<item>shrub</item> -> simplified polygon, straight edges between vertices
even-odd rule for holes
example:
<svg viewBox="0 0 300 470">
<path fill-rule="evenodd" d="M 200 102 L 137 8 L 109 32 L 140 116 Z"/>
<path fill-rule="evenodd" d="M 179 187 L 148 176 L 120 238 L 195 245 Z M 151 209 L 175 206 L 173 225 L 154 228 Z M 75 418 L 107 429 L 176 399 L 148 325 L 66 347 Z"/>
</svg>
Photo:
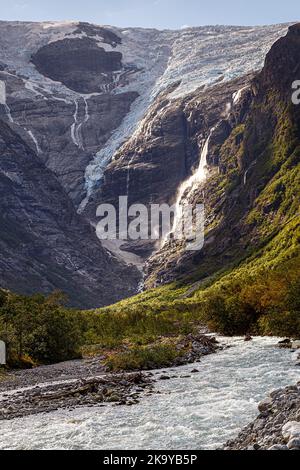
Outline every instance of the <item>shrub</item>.
<svg viewBox="0 0 300 470">
<path fill-rule="evenodd" d="M 108 369 L 112 371 L 131 370 L 142 370 L 152 369 L 170 366 L 176 357 L 177 357 L 181 354 L 176 349 L 174 345 L 168 344 L 159 344 L 161 345 L 136 346 L 127 352 L 121 351 L 110 354 L 105 363 Z"/>
</svg>

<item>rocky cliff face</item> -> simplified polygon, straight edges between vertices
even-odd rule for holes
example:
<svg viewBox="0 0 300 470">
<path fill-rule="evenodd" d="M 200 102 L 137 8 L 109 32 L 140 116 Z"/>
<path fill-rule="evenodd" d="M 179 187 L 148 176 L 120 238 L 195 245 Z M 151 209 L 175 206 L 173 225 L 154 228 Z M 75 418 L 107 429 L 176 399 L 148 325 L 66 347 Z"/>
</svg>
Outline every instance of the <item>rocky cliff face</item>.
<svg viewBox="0 0 300 470">
<path fill-rule="evenodd" d="M 113 73 L 122 69 L 122 53 L 113 51 L 108 52 L 101 48 L 94 39 L 87 37 L 82 38 L 66 39 L 53 42 L 39 49 L 32 57 L 32 62 L 41 74 L 55 81 L 59 81 L 74 91 L 87 94 L 92 93 L 101 92 L 105 85 L 110 86 L 113 77 Z"/>
<path fill-rule="evenodd" d="M 82 23 L 0 23 L 0 118 L 3 140 L 3 155 L 11 146 L 19 179 L 23 169 L 26 176 L 26 195 L 22 194 L 24 184 L 3 176 L 1 192 L 8 194 L 18 188 L 17 197 L 8 204 L 4 200 L 0 202 L 1 211 L 10 224 L 20 210 L 20 225 L 25 227 L 14 250 L 21 250 L 21 238 L 27 233 L 32 247 L 23 259 L 16 257 L 3 267 L 2 285 L 24 292 L 43 291 L 59 288 L 66 290 L 77 305 L 91 306 L 108 303 L 135 292 L 139 279 L 135 267 L 126 268 L 120 260 L 123 256 L 119 246 L 108 248 L 117 254 L 119 262 L 100 246 L 86 223 L 94 224 L 97 205 L 102 202 L 117 203 L 118 195 L 128 195 L 129 201 L 149 204 L 175 201 L 181 184 L 195 172 L 204 146 L 210 135 L 208 158 L 212 185 L 196 188 L 190 196 L 201 199 L 205 193 L 209 209 L 208 220 L 210 224 L 218 224 L 222 217 L 222 208 L 227 195 L 222 185 L 227 177 L 234 187 L 237 170 L 242 180 L 250 178 L 253 159 L 240 156 L 244 133 L 239 127 L 246 122 L 254 95 L 253 71 L 261 68 L 265 55 L 273 43 L 286 32 L 286 24 L 261 28 L 215 27 L 192 28 L 180 31 L 163 31 L 104 27 Z M 177 246 L 169 246 L 150 261 L 149 268 L 149 285 L 172 279 L 178 275 L 175 265 L 185 272 L 191 268 L 181 258 Z M 129 244 L 124 245 L 126 263 L 140 263 L 142 258 L 128 257 L 128 250 L 146 259 L 158 247 L 151 244 Z M 42 249 L 44 265 L 32 268 L 39 274 L 30 278 L 30 287 L 15 274 L 15 268 L 24 274 L 24 265 Z M 61 271 L 56 275 L 56 265 L 51 254 L 52 248 L 59 251 L 61 259 L 78 258 L 67 277 Z M 30 187 L 38 208 L 36 214 L 30 215 L 30 224 L 25 223 L 26 204 L 20 201 L 30 201 Z M 69 240 L 70 228 L 62 222 L 61 213 L 78 227 L 73 239 Z M 38 250 L 32 240 L 32 233 L 40 233 L 40 219 L 45 227 Z M 99 248 L 99 256 L 82 256 L 90 246 Z M 216 244 L 216 252 L 233 238 L 231 234 Z M 33 161 L 37 180 L 32 179 L 26 163 Z M 2 174 L 9 173 L 6 160 L 1 159 Z M 32 190 L 44 184 L 43 197 Z M 10 237 L 3 232 L 3 253 Z M 238 152 L 235 160 L 231 160 L 229 148 Z M 86 286 L 80 301 L 78 284 Z M 52 185 L 57 188 L 57 198 L 52 198 Z M 21 149 L 27 157 L 18 160 Z M 193 266 L 198 264 L 198 255 L 191 262 Z M 19 142 L 18 152 L 14 147 L 14 141 Z M 116 275 L 121 280 L 115 288 Z M 65 206 L 63 210 L 59 203 L 59 197 Z M 212 234 L 208 241 L 214 246 Z M 26 40 L 26 47 L 19 47 Z"/>
<path fill-rule="evenodd" d="M 0 143 L 1 163 L 0 167 L 1 225 L 0 248 L 1 253 L 0 266 L 0 283 L 2 287 L 28 294 L 39 292 L 49 293 L 58 288 L 62 290 L 68 295 L 72 305 L 79 307 L 96 307 L 100 303 L 104 305 L 134 293 L 140 275 L 132 269 L 124 265 L 105 252 L 87 222 L 77 214 L 72 203 L 56 178 L 44 165 L 21 138 L 4 123 L 0 121 Z"/>
<path fill-rule="evenodd" d="M 296 243 L 296 228 L 299 223 L 299 200 L 300 112 L 299 107 L 292 104 L 292 83 L 298 78 L 300 59 L 300 44 L 299 25 L 290 28 L 287 35 L 274 44 L 267 56 L 263 70 L 247 83 L 239 95 L 234 95 L 233 104 L 225 120 L 219 121 L 212 134 L 208 150 L 208 159 L 209 167 L 206 179 L 200 187 L 195 187 L 190 197 L 195 202 L 204 202 L 206 209 L 206 236 L 203 251 L 196 253 L 189 253 L 176 243 L 165 244 L 148 262 L 148 286 L 155 285 L 182 278 L 203 279 L 218 271 L 236 264 L 248 257 L 253 256 L 281 231 L 290 227 L 290 243 Z M 218 132 L 220 126 L 227 132 Z"/>
<path fill-rule="evenodd" d="M 19 79 L 12 77 L 4 71 L 0 73 L 0 80 L 5 83 L 7 100 L 6 104 L 9 108 L 9 114 L 2 108 L 2 117 L 24 140 L 38 156 L 41 161 L 54 173 L 74 203 L 77 208 L 85 195 L 85 185 L 84 176 L 86 167 L 89 163 L 92 154 L 97 152 L 105 143 L 110 136 L 114 127 L 120 125 L 124 117 L 130 109 L 130 104 L 137 98 L 137 93 L 125 93 L 117 96 L 109 94 L 97 95 L 89 99 L 80 95 L 65 99 L 47 92 L 41 91 L 37 87 L 36 92 L 32 97 L 32 91 L 24 88 L 23 82 Z"/>
</svg>

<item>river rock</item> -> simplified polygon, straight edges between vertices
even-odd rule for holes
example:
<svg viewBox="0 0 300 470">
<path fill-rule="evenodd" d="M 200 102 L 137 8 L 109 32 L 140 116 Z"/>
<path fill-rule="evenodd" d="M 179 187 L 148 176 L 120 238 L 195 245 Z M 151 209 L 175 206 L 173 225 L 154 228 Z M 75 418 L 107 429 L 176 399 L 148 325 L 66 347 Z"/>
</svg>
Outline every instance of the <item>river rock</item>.
<svg viewBox="0 0 300 470">
<path fill-rule="evenodd" d="M 249 449 L 257 444 L 261 445 L 261 450 L 300 450 L 300 383 L 295 386 L 290 386 L 283 389 L 273 391 L 268 398 L 259 403 L 260 416 L 242 430 L 236 439 L 230 441 L 225 444 L 225 448 L 232 450 L 245 450 Z"/>
<path fill-rule="evenodd" d="M 283 426 L 282 431 L 283 438 L 287 441 L 295 437 L 300 437 L 300 422 L 292 421 L 290 422 L 288 422 Z"/>
<path fill-rule="evenodd" d="M 292 347 L 292 343 L 290 339 L 287 339 L 280 341 L 278 344 L 279 347 L 282 348 L 290 348 Z"/>
<path fill-rule="evenodd" d="M 133 404 L 137 403 L 141 395 L 144 391 L 143 384 L 150 392 L 153 386 L 149 377 L 141 373 L 122 374 L 110 374 L 106 376 L 96 377 L 66 382 L 49 384 L 42 387 L 38 390 L 34 387 L 22 390 L 20 394 L 11 394 L 6 397 L 0 396 L 0 420 L 17 418 L 60 409 L 70 409 L 81 406 L 99 406 L 103 403 L 128 403 Z"/>
<path fill-rule="evenodd" d="M 116 402 L 120 401 L 120 396 L 116 394 L 111 394 L 107 399 L 106 401 L 109 402 Z"/>
<path fill-rule="evenodd" d="M 292 450 L 293 449 L 299 449 L 300 451 L 300 437 L 298 438 L 294 438 L 289 441 L 287 445 L 288 449 Z"/>
<path fill-rule="evenodd" d="M 289 450 L 287 446 L 285 445 L 280 445 L 279 444 L 271 446 L 268 450 L 275 451 L 284 451 Z"/>
<path fill-rule="evenodd" d="M 260 402 L 258 406 L 259 411 L 262 413 L 263 413 L 269 410 L 273 403 L 271 398 L 266 398 L 266 399 Z"/>
<path fill-rule="evenodd" d="M 244 340 L 245 342 L 249 342 L 253 340 L 252 336 L 249 334 L 245 336 Z"/>
</svg>

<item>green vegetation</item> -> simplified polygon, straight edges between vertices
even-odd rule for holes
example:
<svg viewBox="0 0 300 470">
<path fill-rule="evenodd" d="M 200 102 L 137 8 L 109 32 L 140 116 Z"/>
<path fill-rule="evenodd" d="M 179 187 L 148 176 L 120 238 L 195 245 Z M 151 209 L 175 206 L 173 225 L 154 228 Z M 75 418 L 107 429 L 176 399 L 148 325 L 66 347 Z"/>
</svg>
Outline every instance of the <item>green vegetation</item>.
<svg viewBox="0 0 300 470">
<path fill-rule="evenodd" d="M 175 344 L 153 344 L 155 345 L 135 346 L 127 351 L 119 351 L 111 353 L 106 359 L 105 363 L 109 370 L 113 371 L 130 370 L 144 370 L 170 366 L 176 357 L 181 354 L 176 349 Z"/>
<path fill-rule="evenodd" d="M 7 346 L 8 364 L 17 367 L 29 367 L 41 363 L 50 363 L 62 361 L 67 359 L 79 357 L 82 337 L 81 334 L 81 319 L 78 313 L 68 310 L 62 306 L 63 297 L 59 294 L 53 294 L 47 298 L 40 295 L 29 297 L 21 296 L 4 291 L 0 291 L 0 336 Z"/>
<path fill-rule="evenodd" d="M 177 334 L 184 331 L 191 331 L 201 324 L 206 324 L 214 331 L 229 335 L 242 335 L 249 332 L 253 334 L 300 337 L 300 254 L 296 247 L 290 246 L 284 255 L 274 256 L 275 248 L 280 252 L 281 237 L 277 237 L 273 242 L 274 253 L 269 246 L 262 255 L 237 267 L 230 272 L 211 282 L 211 286 L 204 286 L 196 290 L 191 297 L 184 297 L 181 292 L 176 300 L 165 300 L 169 295 L 168 290 L 161 288 L 156 290 L 156 298 L 146 298 L 141 302 L 142 295 L 137 298 L 123 301 L 107 309 L 99 310 L 99 316 L 106 315 L 106 322 L 112 321 L 121 317 L 127 324 L 125 329 L 119 331 L 118 342 L 131 338 L 142 338 L 147 341 L 147 325 L 157 325 L 156 333 L 152 328 L 152 337 L 148 339 L 152 342 L 156 335 Z"/>
</svg>

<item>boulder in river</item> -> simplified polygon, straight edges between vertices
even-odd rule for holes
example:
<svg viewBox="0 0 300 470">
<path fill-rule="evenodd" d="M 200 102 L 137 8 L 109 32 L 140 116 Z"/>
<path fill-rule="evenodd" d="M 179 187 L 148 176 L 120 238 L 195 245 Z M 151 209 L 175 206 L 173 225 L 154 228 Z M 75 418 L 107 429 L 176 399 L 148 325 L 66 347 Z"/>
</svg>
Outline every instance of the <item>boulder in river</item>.
<svg viewBox="0 0 300 470">
<path fill-rule="evenodd" d="M 292 341 L 289 339 L 284 339 L 286 340 L 279 341 L 278 345 L 279 345 L 280 348 L 291 348 L 292 346 Z"/>
</svg>

